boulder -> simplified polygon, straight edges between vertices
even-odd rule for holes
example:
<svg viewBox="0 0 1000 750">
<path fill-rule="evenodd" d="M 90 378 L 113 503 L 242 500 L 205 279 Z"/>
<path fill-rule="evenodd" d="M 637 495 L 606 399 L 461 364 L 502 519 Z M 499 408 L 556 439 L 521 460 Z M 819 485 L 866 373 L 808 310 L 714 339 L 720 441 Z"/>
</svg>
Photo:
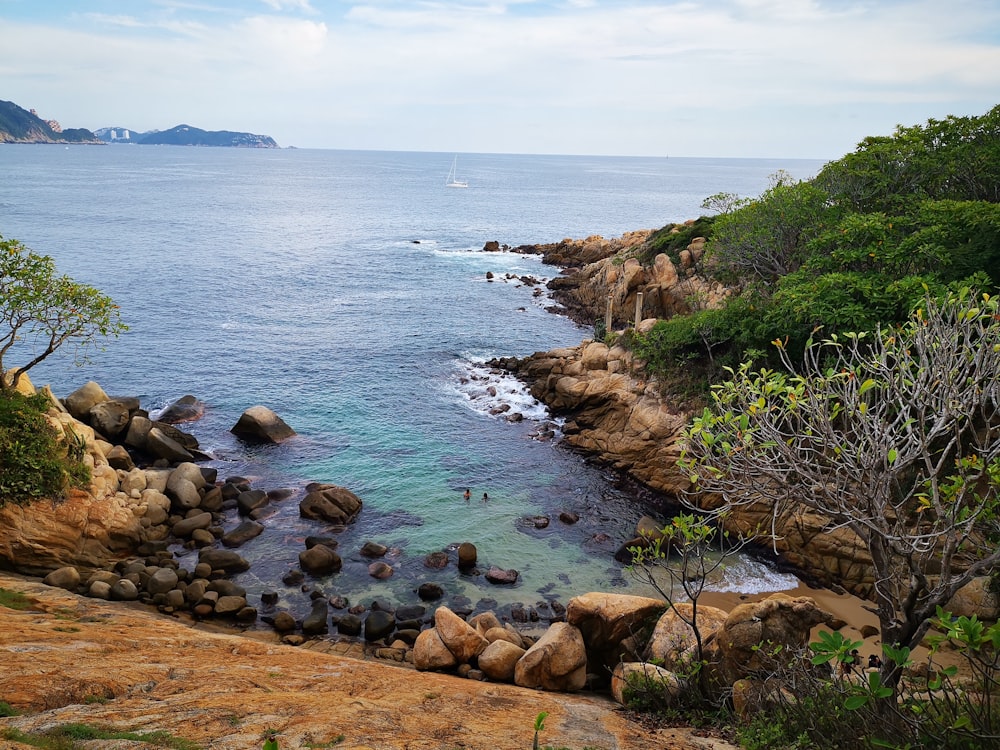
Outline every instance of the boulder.
<svg viewBox="0 0 1000 750">
<path fill-rule="evenodd" d="M 636 661 L 637 657 L 631 644 L 634 638 L 643 631 L 648 633 L 656 619 L 666 607 L 666 603 L 660 599 L 629 595 L 592 592 L 571 599 L 566 610 L 566 622 L 580 629 L 587 647 L 587 651 L 592 670 L 603 667 L 609 671 L 622 661 Z"/>
<path fill-rule="evenodd" d="M 170 472 L 166 487 L 166 493 L 173 501 L 173 506 L 181 511 L 185 511 L 199 507 L 202 496 L 201 490 L 206 484 L 200 471 L 194 463 L 185 462 L 178 465 L 174 470 Z"/>
<path fill-rule="evenodd" d="M 362 508 L 362 502 L 356 495 L 345 488 L 333 485 L 310 485 L 311 488 L 300 503 L 300 515 L 304 518 L 323 521 L 335 524 L 346 524 L 352 522 Z"/>
<path fill-rule="evenodd" d="M 128 401 L 121 399 L 114 399 L 97 403 L 89 410 L 87 422 L 99 433 L 110 440 L 117 440 L 125 431 L 129 423 L 130 411 Z"/>
<path fill-rule="evenodd" d="M 558 622 L 550 625 L 543 636 L 531 646 L 516 664 L 514 680 L 518 686 L 554 691 L 569 692 L 580 690 L 587 684 L 587 659 L 583 636 L 578 628 L 566 622 Z"/>
<path fill-rule="evenodd" d="M 720 654 L 721 679 L 730 685 L 745 677 L 765 676 L 768 665 L 759 645 L 764 643 L 793 650 L 805 647 L 809 640 L 811 628 L 833 620 L 833 614 L 821 609 L 811 597 L 793 597 L 778 592 L 759 602 L 740 604 L 732 610 L 715 636 L 714 643 Z"/>
<path fill-rule="evenodd" d="M 487 647 L 488 643 L 484 637 L 473 627 L 447 607 L 443 606 L 436 609 L 434 616 L 434 626 L 444 644 L 455 657 L 458 663 L 467 663 L 480 654 Z"/>
<path fill-rule="evenodd" d="M 69 413 L 76 419 L 84 423 L 88 421 L 90 411 L 96 404 L 111 400 L 104 390 L 95 381 L 89 381 L 66 397 L 62 402 Z"/>
<path fill-rule="evenodd" d="M 109 591 L 111 600 L 118 601 L 135 601 L 138 597 L 139 592 L 137 586 L 130 579 L 120 579 L 112 584 Z"/>
<path fill-rule="evenodd" d="M 196 513 L 177 522 L 171 527 L 171 531 L 177 538 L 189 538 L 196 529 L 208 529 L 212 524 L 213 520 L 211 514 L 207 512 Z"/>
<path fill-rule="evenodd" d="M 245 440 L 253 442 L 279 443 L 296 435 L 295 431 L 289 426 L 269 408 L 259 405 L 247 409 L 231 429 L 232 433 Z"/>
<path fill-rule="evenodd" d="M 197 420 L 203 416 L 205 408 L 205 404 L 192 395 L 185 395 L 168 405 L 159 415 L 157 421 L 169 424 L 175 424 L 184 422 Z"/>
<path fill-rule="evenodd" d="M 360 554 L 365 557 L 374 558 L 382 557 L 387 553 L 388 549 L 385 545 L 377 543 L 373 541 L 366 541 L 360 550 Z"/>
<path fill-rule="evenodd" d="M 241 492 L 237 497 L 237 504 L 238 512 L 242 515 L 250 515 L 253 511 L 265 506 L 269 502 L 267 492 L 263 490 L 249 490 Z"/>
<path fill-rule="evenodd" d="M 318 544 L 306 550 L 299 554 L 299 564 L 302 570 L 314 575 L 328 575 L 339 571 L 342 566 L 342 560 L 337 553 L 325 545 Z"/>
<path fill-rule="evenodd" d="M 389 612 L 381 610 L 376 610 L 369 613 L 364 622 L 364 636 L 366 641 L 375 641 L 386 637 L 392 633 L 396 626 L 396 620 L 393 614 Z"/>
<path fill-rule="evenodd" d="M 672 672 L 660 666 L 644 662 L 624 662 L 618 664 L 613 671 L 611 681 L 611 689 L 614 699 L 620 704 L 627 707 L 634 701 L 638 700 L 647 705 L 651 703 L 659 707 L 669 707 L 682 693 L 685 684 Z M 646 701 L 642 699 L 643 694 L 649 694 L 651 701 Z"/>
<path fill-rule="evenodd" d="M 168 435 L 159 427 L 151 426 L 147 433 L 142 448 L 156 458 L 161 458 L 171 463 L 191 462 L 193 455 L 180 443 Z"/>
<path fill-rule="evenodd" d="M 723 610 L 703 604 L 694 609 L 690 603 L 674 603 L 658 620 L 646 648 L 645 658 L 650 661 L 655 661 L 669 670 L 682 673 L 690 667 L 691 661 L 697 657 L 697 640 L 690 624 L 694 615 L 694 622 L 698 629 L 703 645 L 723 627 L 729 615 Z"/>
<path fill-rule="evenodd" d="M 215 603 L 215 613 L 217 617 L 235 617 L 245 609 L 247 605 L 246 597 L 229 595 L 230 596 L 221 596 Z"/>
<path fill-rule="evenodd" d="M 380 580 L 385 580 L 392 576 L 394 571 L 391 565 L 383 561 L 375 561 L 368 566 L 368 572 L 370 576 Z"/>
<path fill-rule="evenodd" d="M 326 600 L 322 598 L 313 599 L 311 613 L 303 620 L 302 627 L 302 631 L 304 635 L 317 635 L 326 634 L 329 628 L 328 623 L 328 604 Z"/>
<path fill-rule="evenodd" d="M 236 553 L 230 550 L 210 549 L 203 549 L 199 554 L 199 563 L 204 563 L 209 565 L 213 571 L 219 570 L 229 574 L 243 572 L 249 569 L 250 565 L 246 560 Z"/>
<path fill-rule="evenodd" d="M 129 423 L 124 439 L 125 445 L 141 451 L 147 451 L 147 441 L 148 435 L 154 424 L 146 417 L 137 414 L 133 416 Z"/>
<path fill-rule="evenodd" d="M 110 466 L 117 470 L 130 471 L 135 468 L 134 462 L 126 448 L 120 445 L 113 445 L 106 452 L 106 458 Z"/>
<path fill-rule="evenodd" d="M 81 582 L 81 575 L 77 568 L 72 566 L 64 566 L 53 571 L 44 577 L 43 582 L 44 584 L 72 591 L 76 590 L 79 586 Z"/>
<path fill-rule="evenodd" d="M 174 589 L 178 585 L 179 579 L 177 572 L 171 568 L 167 567 L 161 567 L 154 571 L 145 584 L 145 589 L 150 595 L 165 594 Z"/>
<path fill-rule="evenodd" d="M 434 582 L 425 582 L 420 584 L 417 590 L 418 596 L 422 601 L 436 601 L 440 599 L 444 596 L 443 588 L 438 584 Z"/>
<path fill-rule="evenodd" d="M 491 566 L 484 576 L 490 583 L 504 585 L 511 585 L 517 582 L 519 575 L 519 571 L 512 569 L 503 569 L 496 566 Z"/>
<path fill-rule="evenodd" d="M 295 630 L 297 625 L 296 621 L 292 615 L 287 612 L 283 611 L 275 614 L 271 623 L 275 631 L 279 633 L 289 633 Z"/>
<path fill-rule="evenodd" d="M 417 637 L 413 647 L 413 662 L 416 669 L 424 671 L 437 670 L 446 670 L 455 667 L 459 662 L 455 656 L 444 643 L 436 628 L 431 628 L 420 633 Z"/>
<path fill-rule="evenodd" d="M 479 656 L 477 664 L 487 677 L 493 680 L 504 682 L 513 682 L 516 664 L 525 653 L 525 649 L 506 640 L 500 639 L 491 642 Z"/>
<path fill-rule="evenodd" d="M 237 548 L 259 535 L 263 532 L 265 527 L 261 524 L 252 520 L 244 520 L 235 528 L 223 536 L 221 540 L 224 546 L 231 548 Z"/>
</svg>

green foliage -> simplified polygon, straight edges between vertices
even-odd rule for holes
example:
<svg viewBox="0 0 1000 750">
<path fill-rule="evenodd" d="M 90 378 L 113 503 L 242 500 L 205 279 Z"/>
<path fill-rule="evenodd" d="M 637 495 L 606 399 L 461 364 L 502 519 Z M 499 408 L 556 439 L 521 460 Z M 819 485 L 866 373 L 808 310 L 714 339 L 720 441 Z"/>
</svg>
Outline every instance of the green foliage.
<svg viewBox="0 0 1000 750">
<path fill-rule="evenodd" d="M 7 502 L 22 504 L 41 498 L 60 498 L 69 486 L 84 486 L 90 479 L 89 469 L 82 459 L 78 446 L 67 446 L 60 441 L 54 428 L 44 416 L 51 403 L 43 393 L 29 396 L 0 389 L 0 506 Z"/>
<path fill-rule="evenodd" d="M 646 262 L 658 249 L 675 254 L 696 232 L 708 238 L 702 269 L 740 291 L 719 311 L 694 310 L 689 316 L 677 315 L 640 343 L 643 359 L 683 395 L 704 393 L 723 367 L 734 367 L 751 356 L 767 367 L 777 364 L 767 343 L 782 338 L 791 352 L 800 353 L 814 329 L 821 327 L 827 335 L 845 331 L 870 331 L 904 322 L 927 288 L 936 297 L 949 288 L 972 286 L 988 291 L 1000 285 L 1000 105 L 981 117 L 948 118 L 898 130 L 893 136 L 864 139 L 855 152 L 829 164 L 810 182 L 796 182 L 778 174 L 767 191 L 752 200 L 725 193 L 707 198 L 704 206 L 719 212 L 710 225 L 676 233 L 677 225 L 666 226 L 646 242 Z"/>
<path fill-rule="evenodd" d="M 200 750 L 200 746 L 187 740 L 175 737 L 168 732 L 163 731 L 143 732 L 97 727 L 87 724 L 74 723 L 59 725 L 45 731 L 28 733 L 13 729 L 0 729 L 0 737 L 45 750 L 78 750 L 83 747 L 80 743 L 102 740 L 128 740 L 173 750 Z"/>
<path fill-rule="evenodd" d="M 277 743 L 278 730 L 269 729 L 264 732 L 262 739 L 264 741 L 262 750 L 279 750 L 278 741 Z"/>
<path fill-rule="evenodd" d="M 0 606 L 15 610 L 25 610 L 31 607 L 31 600 L 22 593 L 8 589 L 0 588 Z"/>
<path fill-rule="evenodd" d="M 546 712 L 540 712 L 536 717 L 534 723 L 534 727 L 533 750 L 539 750 L 539 736 L 540 732 L 544 731 L 544 722 L 549 713 Z"/>
<path fill-rule="evenodd" d="M 0 358 L 1 388 L 13 388 L 23 374 L 66 344 L 75 345 L 76 361 L 85 362 L 87 349 L 99 339 L 118 335 L 128 329 L 120 320 L 119 309 L 110 298 L 92 287 L 76 282 L 67 276 L 57 276 L 52 258 L 34 253 L 17 240 L 0 238 Z M 20 355 L 25 361 L 6 372 L 8 355 Z"/>
<path fill-rule="evenodd" d="M 0 717 L 8 717 L 15 716 L 19 713 L 8 703 L 0 700 Z"/>
<path fill-rule="evenodd" d="M 710 257 L 722 277 L 737 281 L 753 280 L 769 283 L 798 269 L 808 258 L 807 243 L 832 222 L 838 211 L 830 206 L 827 194 L 807 181 L 794 184 L 779 183 L 757 198 L 734 212 L 717 217 L 709 247 Z"/>
<path fill-rule="evenodd" d="M 680 259 L 680 252 L 688 247 L 696 237 L 707 237 L 711 235 L 715 217 L 703 216 L 688 224 L 670 224 L 654 232 L 646 241 L 641 250 L 639 260 L 646 264 L 651 263 L 655 256 L 662 253 L 668 256 L 673 263 L 678 264 Z"/>
</svg>

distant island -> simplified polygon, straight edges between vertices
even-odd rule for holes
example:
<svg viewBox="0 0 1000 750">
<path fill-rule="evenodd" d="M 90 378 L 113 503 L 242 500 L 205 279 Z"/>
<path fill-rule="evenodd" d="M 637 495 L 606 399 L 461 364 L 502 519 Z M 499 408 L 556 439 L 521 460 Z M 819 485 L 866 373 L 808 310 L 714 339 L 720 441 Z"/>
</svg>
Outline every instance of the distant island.
<svg viewBox="0 0 1000 750">
<path fill-rule="evenodd" d="M 105 127 L 93 132 L 84 128 L 63 129 L 58 121 L 41 119 L 34 109 L 26 110 L 13 102 L 0 100 L 0 143 L 107 144 L 176 145 L 251 148 L 280 148 L 271 136 L 231 131 L 208 131 L 184 124 L 178 125 L 168 130 L 142 132 L 122 127 Z"/>
<path fill-rule="evenodd" d="M 42 120 L 33 109 L 28 111 L 10 101 L 0 101 L 0 143 L 102 143 L 93 133 L 87 129 L 77 128 L 64 130 L 56 120 Z"/>
<path fill-rule="evenodd" d="M 107 127 L 96 130 L 94 134 L 102 143 L 117 144 L 166 145 L 182 145 L 249 148 L 278 148 L 276 141 L 270 136 L 245 132 L 223 131 L 206 131 L 183 123 L 168 130 L 140 132 L 124 127 Z"/>
</svg>

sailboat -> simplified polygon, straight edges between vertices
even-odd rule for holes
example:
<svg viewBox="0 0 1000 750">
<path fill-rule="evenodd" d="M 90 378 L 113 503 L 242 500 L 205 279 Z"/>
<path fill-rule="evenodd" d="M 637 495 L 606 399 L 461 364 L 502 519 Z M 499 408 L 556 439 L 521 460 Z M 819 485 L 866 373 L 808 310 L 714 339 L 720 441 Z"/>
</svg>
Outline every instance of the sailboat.
<svg viewBox="0 0 1000 750">
<path fill-rule="evenodd" d="M 464 180 L 458 180 L 456 174 L 457 160 L 457 156 L 453 159 L 453 163 L 446 179 L 445 187 L 458 188 L 468 188 L 468 182 Z"/>
</svg>

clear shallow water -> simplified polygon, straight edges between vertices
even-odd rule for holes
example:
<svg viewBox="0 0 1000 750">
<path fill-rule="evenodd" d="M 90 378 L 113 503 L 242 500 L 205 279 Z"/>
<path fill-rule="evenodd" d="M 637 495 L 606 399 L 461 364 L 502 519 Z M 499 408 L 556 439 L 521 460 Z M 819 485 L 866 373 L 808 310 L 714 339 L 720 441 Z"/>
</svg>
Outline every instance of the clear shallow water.
<svg viewBox="0 0 1000 750">
<path fill-rule="evenodd" d="M 643 509 L 607 475 L 554 443 L 533 438 L 539 422 L 510 423 L 489 413 L 499 400 L 538 420 L 546 415 L 508 380 L 499 383 L 501 396 L 488 396 L 484 360 L 578 344 L 592 332 L 545 310 L 549 300 L 507 276 L 547 279 L 558 271 L 529 256 L 480 251 L 492 239 L 512 246 L 599 234 L 609 237 L 697 217 L 704 197 L 723 191 L 756 196 L 779 168 L 802 178 L 814 175 L 822 163 L 806 161 L 463 155 L 457 161 L 468 190 L 445 189 L 451 154 L 293 150 L 268 151 L 163 147 L 0 146 L 0 233 L 54 257 L 60 270 L 113 296 L 130 330 L 80 369 L 62 355 L 31 371 L 32 379 L 64 396 L 91 378 L 115 395 L 138 395 L 152 411 L 189 392 L 208 403 L 204 419 L 186 426 L 217 459 L 220 476 L 245 475 L 264 489 L 323 481 L 351 488 L 366 504 L 357 522 L 339 536 L 346 570 L 315 582 L 326 592 L 365 602 L 376 596 L 404 603 L 422 580 L 438 581 L 450 595 L 508 603 L 568 598 L 592 590 L 638 590 L 612 554 L 630 536 Z M 254 566 L 239 580 L 253 592 L 278 588 L 290 606 L 304 606 L 305 594 L 282 586 L 280 576 L 296 565 L 303 538 L 326 530 L 298 517 L 297 500 L 276 505 L 263 534 L 239 550 Z M 522 579 L 513 587 L 490 586 L 482 577 L 424 568 L 424 555 L 464 541 L 476 543 L 481 565 L 519 569 Z M 244 410 L 258 403 L 274 409 L 300 436 L 280 446 L 247 447 L 227 432 Z M 733 567 L 717 587 L 747 592 L 793 582 L 750 563 Z M 387 581 L 370 580 L 357 549 L 369 539 L 388 545 L 395 575 Z M 579 513 L 582 521 L 570 527 L 556 520 L 560 509 Z M 550 515 L 553 524 L 538 531 L 523 518 Z M 465 486 L 473 491 L 469 506 L 461 498 Z"/>
</svg>

